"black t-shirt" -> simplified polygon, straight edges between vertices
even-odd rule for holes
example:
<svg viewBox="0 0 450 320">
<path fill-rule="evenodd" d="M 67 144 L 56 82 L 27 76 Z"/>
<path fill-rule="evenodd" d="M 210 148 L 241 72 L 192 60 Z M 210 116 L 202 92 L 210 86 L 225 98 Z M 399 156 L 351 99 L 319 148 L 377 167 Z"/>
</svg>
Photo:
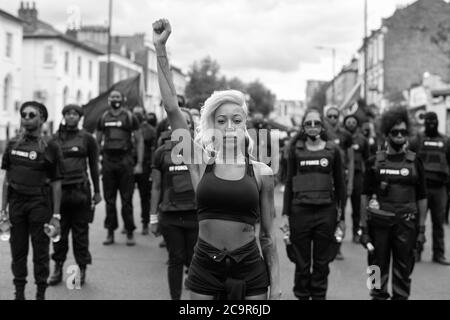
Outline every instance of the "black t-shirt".
<svg viewBox="0 0 450 320">
<path fill-rule="evenodd" d="M 45 149 L 46 177 L 51 181 L 62 180 L 63 178 L 62 170 L 63 162 L 63 158 L 62 151 L 59 145 L 53 141 L 49 141 Z M 17 139 L 13 139 L 8 143 L 4 154 L 2 160 L 1 169 L 9 171 L 11 166 L 11 153 L 17 143 Z M 38 144 L 38 140 L 34 138 L 25 137 L 22 143 L 29 144 Z"/>
<path fill-rule="evenodd" d="M 377 193 L 377 183 L 376 174 L 374 166 L 375 166 L 376 156 L 369 159 L 366 163 L 366 169 L 364 181 L 362 194 L 365 195 L 370 196 Z M 425 172 L 422 161 L 419 157 L 416 157 L 414 164 L 417 170 L 416 197 L 416 201 L 422 200 L 427 198 L 427 193 L 425 179 Z M 387 160 L 394 162 L 403 162 L 405 155 L 403 152 L 402 154 L 387 155 Z"/>
</svg>

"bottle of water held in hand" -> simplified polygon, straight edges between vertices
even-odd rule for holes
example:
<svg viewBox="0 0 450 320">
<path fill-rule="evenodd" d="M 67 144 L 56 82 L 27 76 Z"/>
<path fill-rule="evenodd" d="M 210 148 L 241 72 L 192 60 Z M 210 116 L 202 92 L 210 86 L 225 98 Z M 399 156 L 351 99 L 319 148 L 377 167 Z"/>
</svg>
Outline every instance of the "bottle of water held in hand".
<svg viewBox="0 0 450 320">
<path fill-rule="evenodd" d="M 283 236 L 283 240 L 286 245 L 290 245 L 291 243 L 290 237 L 289 233 L 287 233 Z"/>
<path fill-rule="evenodd" d="M 0 215 L 0 240 L 5 242 L 10 240 L 10 233 L 11 225 L 9 221 L 8 214 L 7 216 L 6 212 L 2 212 Z"/>
<path fill-rule="evenodd" d="M 377 199 L 377 196 L 375 195 L 374 194 L 372 198 L 369 202 L 369 208 L 373 209 L 378 210 L 380 209 L 380 205 Z"/>
<path fill-rule="evenodd" d="M 49 238 L 50 238 L 53 243 L 55 243 L 59 242 L 61 238 L 60 236 L 61 235 L 57 233 L 56 230 L 55 226 L 49 224 L 45 224 L 44 227 L 44 231 Z"/>
<path fill-rule="evenodd" d="M 335 234 L 335 236 L 334 234 L 337 243 L 342 243 L 344 234 L 343 230 L 338 226 L 336 229 Z"/>
</svg>

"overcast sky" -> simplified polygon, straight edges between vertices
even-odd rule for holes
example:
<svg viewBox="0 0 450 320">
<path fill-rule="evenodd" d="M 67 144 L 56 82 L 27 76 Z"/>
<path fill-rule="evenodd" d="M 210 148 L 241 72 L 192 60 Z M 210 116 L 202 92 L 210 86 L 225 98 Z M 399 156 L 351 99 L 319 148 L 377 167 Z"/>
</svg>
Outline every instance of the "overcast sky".
<svg viewBox="0 0 450 320">
<path fill-rule="evenodd" d="M 362 43 L 364 0 L 134 0 L 130 1 L 114 0 L 113 34 L 128 34 L 151 31 L 151 23 L 157 18 L 166 17 L 172 22 L 173 32 L 168 44 L 172 57 L 172 62 L 187 72 L 192 62 L 208 55 L 217 60 L 221 67 L 222 73 L 228 77 L 237 76 L 245 81 L 260 80 L 276 94 L 278 99 L 304 99 L 307 79 L 330 80 L 332 75 L 331 50 L 316 50 L 317 46 L 335 47 L 337 51 L 337 71 L 350 60 Z M 56 26 L 59 30 L 65 31 L 69 7 L 74 5 L 80 8 L 83 25 L 105 24 L 108 17 L 108 0 L 37 0 L 36 4 L 39 11 L 39 18 Z M 411 4 L 415 0 L 369 0 L 369 30 L 380 27 L 381 18 L 391 16 L 397 6 Z M 0 0 L 0 8 L 16 15 L 20 4 L 20 0 Z"/>
</svg>

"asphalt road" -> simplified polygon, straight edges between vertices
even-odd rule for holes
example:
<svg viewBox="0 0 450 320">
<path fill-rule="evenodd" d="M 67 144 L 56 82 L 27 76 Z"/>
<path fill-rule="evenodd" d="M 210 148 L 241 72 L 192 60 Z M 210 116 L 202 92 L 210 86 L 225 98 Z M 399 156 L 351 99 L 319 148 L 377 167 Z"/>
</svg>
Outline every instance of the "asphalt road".
<svg viewBox="0 0 450 320">
<path fill-rule="evenodd" d="M 161 240 L 153 237 L 136 234 L 137 246 L 129 248 L 125 244 L 125 236 L 117 233 L 115 246 L 106 247 L 101 244 L 107 234 L 103 228 L 104 210 L 104 202 L 97 209 L 96 218 L 90 229 L 91 251 L 93 258 L 93 265 L 88 268 L 87 283 L 81 290 L 70 290 L 66 287 L 65 280 L 60 286 L 49 288 L 47 292 L 47 298 L 57 300 L 101 300 L 105 299 L 120 300 L 163 300 L 170 299 L 167 280 L 167 251 L 158 247 Z M 366 283 L 368 277 L 366 273 L 367 264 L 366 253 L 360 245 L 353 244 L 348 234 L 343 246 L 344 261 L 334 262 L 331 266 L 331 272 L 329 278 L 328 300 L 365 300 L 369 299 Z M 413 274 L 412 294 L 411 299 L 450 299 L 450 267 L 445 267 L 431 263 L 431 244 L 429 240 L 425 246 L 423 257 L 424 262 L 417 264 Z M 278 229 L 280 219 L 277 219 L 277 239 L 281 270 L 281 281 L 283 292 L 283 300 L 296 300 L 292 292 L 294 269 L 294 265 L 287 260 L 281 233 Z M 8 243 L 0 243 L 0 300 L 12 299 L 14 290 L 12 283 L 10 248 Z M 35 293 L 32 264 L 32 257 L 30 248 L 28 285 L 26 291 L 26 297 L 33 300 Z M 135 218 L 140 233 L 140 210 L 136 192 L 134 201 L 135 207 Z M 281 208 L 282 194 L 277 188 L 276 197 L 276 207 L 279 216 Z M 70 252 L 69 257 L 65 265 L 65 270 L 75 263 Z M 446 225 L 446 245 L 450 245 L 450 228 Z M 431 239 L 429 220 L 427 230 L 427 239 Z M 189 299 L 189 292 L 184 291 L 182 299 Z M 348 211 L 347 221 L 351 221 Z M 450 257 L 450 253 L 447 249 L 447 256 Z M 70 275 L 66 274 L 65 279 Z M 53 271 L 53 261 L 51 265 Z"/>
</svg>

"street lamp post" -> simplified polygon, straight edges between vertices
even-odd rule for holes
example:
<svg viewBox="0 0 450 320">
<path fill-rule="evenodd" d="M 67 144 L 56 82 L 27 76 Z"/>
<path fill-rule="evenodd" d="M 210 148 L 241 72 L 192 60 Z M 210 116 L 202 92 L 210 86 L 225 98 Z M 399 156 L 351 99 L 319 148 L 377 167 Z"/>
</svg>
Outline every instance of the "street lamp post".
<svg viewBox="0 0 450 320">
<path fill-rule="evenodd" d="M 320 46 L 316 46 L 316 49 L 321 50 L 330 50 L 332 54 L 332 103 L 333 105 L 336 103 L 335 94 L 335 78 L 336 72 L 335 74 L 336 64 L 336 50 L 334 47 Z"/>
<path fill-rule="evenodd" d="M 367 85 L 368 77 L 367 75 L 368 71 L 368 5 L 367 0 L 365 0 L 364 5 L 364 38 L 363 42 L 364 62 L 364 76 L 363 74 L 364 80 L 364 99 L 367 104 L 368 92 L 368 83 Z"/>
<path fill-rule="evenodd" d="M 107 86 L 106 90 L 110 90 L 109 89 L 111 85 L 111 65 L 110 67 L 111 61 L 111 46 L 112 46 L 111 41 L 111 37 L 112 17 L 112 12 L 113 0 L 109 0 L 109 13 L 108 32 L 108 40 L 107 59 Z"/>
</svg>

